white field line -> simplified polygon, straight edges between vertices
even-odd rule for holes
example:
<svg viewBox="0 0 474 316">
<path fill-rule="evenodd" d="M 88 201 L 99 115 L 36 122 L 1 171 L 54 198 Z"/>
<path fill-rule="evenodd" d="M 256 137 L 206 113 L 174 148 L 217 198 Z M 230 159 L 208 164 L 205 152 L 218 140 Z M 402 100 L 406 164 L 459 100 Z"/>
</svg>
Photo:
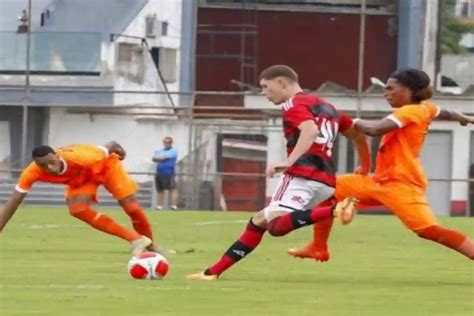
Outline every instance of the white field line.
<svg viewBox="0 0 474 316">
<path fill-rule="evenodd" d="M 33 229 L 52 229 L 67 228 L 71 228 L 71 227 L 75 228 L 79 228 L 88 227 L 87 225 L 81 224 L 62 225 L 58 224 L 12 224 L 14 225 L 22 228 Z"/>
<path fill-rule="evenodd" d="M 14 284 L 16 285 L 0 284 L 0 289 L 58 289 L 81 290 L 104 290 L 108 288 L 104 285 L 94 284 L 84 284 L 74 285 L 56 284 L 30 285 L 26 284 L 22 285 Z M 159 286 L 160 283 L 165 281 L 153 280 L 155 281 L 145 280 L 136 280 L 137 284 L 140 284 L 144 282 L 151 282 L 157 284 L 153 287 L 151 283 L 150 286 L 122 286 L 123 288 L 144 290 L 153 291 L 165 291 L 188 290 L 195 290 L 195 288 L 189 285 L 185 286 L 169 286 L 168 287 L 169 283 L 163 286 Z M 220 287 L 210 288 L 212 291 L 212 289 L 220 291 L 238 291 L 243 290 L 242 288 Z M 120 288 L 120 286 L 114 286 L 114 289 Z"/>
<path fill-rule="evenodd" d="M 82 224 L 72 224 L 68 225 L 60 224 L 15 224 L 13 225 L 18 226 L 22 228 L 33 229 L 39 229 L 37 230 L 46 229 L 51 229 L 72 228 L 86 228 L 89 226 Z M 221 220 L 217 221 L 208 221 L 192 223 L 191 225 L 200 226 L 210 225 L 231 224 L 247 223 L 249 221 L 247 220 Z"/>
<path fill-rule="evenodd" d="M 52 313 L 48 310 L 40 311 L 42 310 L 29 310 L 31 311 L 23 310 L 8 310 L 9 314 L 16 314 L 20 315 L 31 314 L 49 314 Z"/>
<path fill-rule="evenodd" d="M 69 225 L 59 224 L 14 224 L 12 225 L 18 226 L 22 228 L 33 229 L 39 229 L 37 230 L 46 229 L 51 229 L 72 228 L 86 228 L 89 226 L 82 224 L 71 224 Z M 200 226 L 210 225 L 229 224 L 247 223 L 249 221 L 247 220 L 221 220 L 217 221 L 208 221 L 192 223 L 191 225 Z"/>
<path fill-rule="evenodd" d="M 247 220 L 223 220 L 219 221 L 212 221 L 200 222 L 192 223 L 192 225 L 200 226 L 209 225 L 213 225 L 235 223 L 246 223 L 249 221 Z"/>
<path fill-rule="evenodd" d="M 54 284 L 34 285 L 30 285 L 26 284 L 22 285 L 14 284 L 16 285 L 0 284 L 0 288 L 21 289 L 84 289 L 88 290 L 95 289 L 103 289 L 106 287 L 102 285 L 90 284 L 69 285 L 61 284 Z"/>
</svg>

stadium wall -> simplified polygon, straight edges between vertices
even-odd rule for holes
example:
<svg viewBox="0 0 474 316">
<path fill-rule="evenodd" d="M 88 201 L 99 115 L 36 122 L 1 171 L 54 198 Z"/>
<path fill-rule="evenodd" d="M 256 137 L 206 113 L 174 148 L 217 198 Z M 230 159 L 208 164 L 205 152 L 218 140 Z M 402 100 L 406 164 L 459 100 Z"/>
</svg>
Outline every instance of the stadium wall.
<svg viewBox="0 0 474 316">
<path fill-rule="evenodd" d="M 299 73 L 301 83 L 307 88 L 315 89 L 328 80 L 335 82 L 353 89 L 357 89 L 357 80 L 359 36 L 359 25 L 360 17 L 356 14 L 325 12 L 318 12 L 259 10 L 257 22 L 257 48 L 258 72 L 273 64 L 289 64 Z M 232 91 L 237 87 L 229 81 L 232 79 L 240 80 L 240 59 L 230 57 L 241 54 L 241 38 L 239 34 L 227 34 L 224 28 L 217 28 L 213 38 L 207 33 L 197 35 L 196 90 Z M 370 85 L 369 77 L 373 76 L 381 78 L 387 77 L 397 66 L 397 38 L 394 26 L 395 16 L 386 15 L 367 15 L 366 27 L 365 67 L 364 87 Z M 198 24 L 226 25 L 247 23 L 243 10 L 235 9 L 199 7 L 198 12 Z M 254 44 L 251 36 L 244 36 L 245 44 L 244 56 L 251 56 Z M 200 57 L 201 54 L 212 54 L 215 56 Z M 209 71 L 209 69 L 219 69 L 219 71 Z M 245 82 L 249 84 L 256 84 L 256 82 Z"/>
<path fill-rule="evenodd" d="M 181 158 L 187 154 L 188 146 L 188 127 L 185 122 L 173 119 L 157 120 L 144 119 L 131 115 L 103 115 L 75 114 L 68 113 L 67 109 L 50 109 L 47 131 L 47 143 L 54 147 L 77 143 L 87 143 L 102 144 L 113 139 L 119 142 L 127 149 L 128 155 L 124 163 L 128 170 L 136 172 L 154 172 L 155 165 L 151 160 L 155 149 L 162 147 L 162 139 L 166 136 L 173 136 L 175 146 Z M 149 176 L 136 176 L 137 180 L 143 181 L 149 179 Z"/>
</svg>

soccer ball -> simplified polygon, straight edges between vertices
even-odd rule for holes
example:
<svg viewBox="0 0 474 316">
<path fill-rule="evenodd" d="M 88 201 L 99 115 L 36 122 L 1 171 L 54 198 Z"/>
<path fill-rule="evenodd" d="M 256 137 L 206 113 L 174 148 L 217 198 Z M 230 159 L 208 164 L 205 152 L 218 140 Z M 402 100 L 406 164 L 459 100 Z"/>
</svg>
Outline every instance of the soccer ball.
<svg viewBox="0 0 474 316">
<path fill-rule="evenodd" d="M 128 270 L 130 275 L 135 279 L 160 280 L 167 274 L 169 267 L 167 260 L 161 255 L 157 253 L 153 252 L 145 252 L 138 255 L 132 257 L 128 263 Z"/>
</svg>

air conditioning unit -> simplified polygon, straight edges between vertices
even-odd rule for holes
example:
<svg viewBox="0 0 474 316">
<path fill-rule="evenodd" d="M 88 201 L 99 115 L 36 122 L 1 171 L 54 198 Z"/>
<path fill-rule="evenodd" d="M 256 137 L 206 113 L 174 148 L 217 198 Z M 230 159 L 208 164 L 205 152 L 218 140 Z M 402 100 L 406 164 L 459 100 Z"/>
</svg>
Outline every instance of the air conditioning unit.
<svg viewBox="0 0 474 316">
<path fill-rule="evenodd" d="M 167 35 L 167 29 L 168 23 L 164 21 L 160 21 L 156 19 L 156 16 L 152 15 L 154 16 L 148 16 L 144 19 L 146 19 L 146 25 L 145 36 L 149 38 L 154 38 Z"/>
</svg>

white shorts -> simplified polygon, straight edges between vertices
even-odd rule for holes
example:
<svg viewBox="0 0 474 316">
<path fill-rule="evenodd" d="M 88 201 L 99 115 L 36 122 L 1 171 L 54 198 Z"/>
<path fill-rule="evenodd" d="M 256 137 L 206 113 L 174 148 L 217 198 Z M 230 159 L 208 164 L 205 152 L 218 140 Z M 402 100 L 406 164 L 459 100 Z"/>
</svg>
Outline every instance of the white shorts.
<svg viewBox="0 0 474 316">
<path fill-rule="evenodd" d="M 283 174 L 280 180 L 276 190 L 269 205 L 263 209 L 265 217 L 268 220 L 270 212 L 281 211 L 292 212 L 298 210 L 305 210 L 310 209 L 333 195 L 335 188 L 329 186 L 320 182 L 306 179 L 285 174 Z"/>
</svg>

